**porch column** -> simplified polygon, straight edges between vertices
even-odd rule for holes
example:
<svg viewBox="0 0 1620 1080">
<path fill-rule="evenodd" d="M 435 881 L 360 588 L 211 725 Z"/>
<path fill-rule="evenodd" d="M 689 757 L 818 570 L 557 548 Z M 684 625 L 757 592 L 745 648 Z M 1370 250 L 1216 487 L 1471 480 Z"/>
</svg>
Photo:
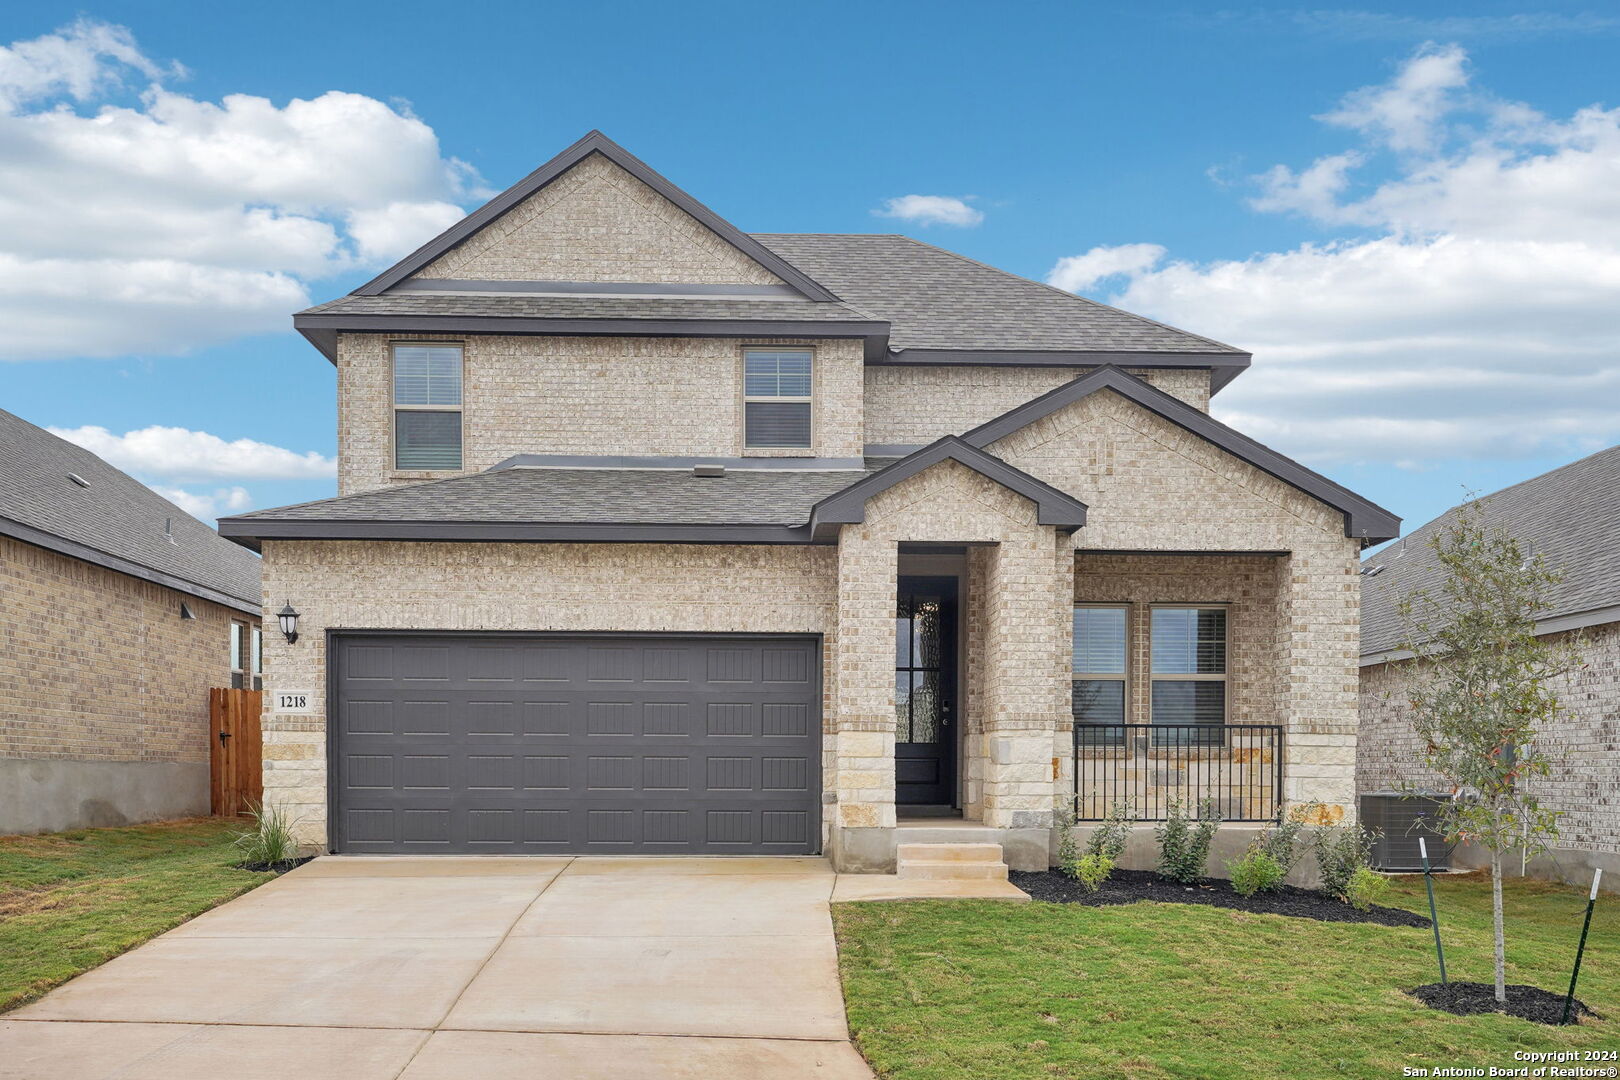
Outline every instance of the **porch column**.
<svg viewBox="0 0 1620 1080">
<path fill-rule="evenodd" d="M 1358 708 L 1359 604 L 1358 552 L 1354 540 L 1332 540 L 1298 547 L 1280 565 L 1279 648 L 1282 676 L 1281 715 L 1284 726 L 1283 796 L 1288 806 L 1317 801 L 1325 806 L 1322 823 L 1355 820 L 1355 767 Z"/>
<path fill-rule="evenodd" d="M 984 693 L 980 749 L 983 771 L 981 810 L 984 824 L 1008 829 L 1048 829 L 1053 823 L 1054 796 L 1063 765 L 1054 751 L 1058 733 L 1070 722 L 1067 698 L 1070 642 L 1066 614 L 1072 602 L 1073 555 L 1068 538 L 1047 528 L 1000 542 L 984 555 Z"/>
<path fill-rule="evenodd" d="M 834 755 L 829 820 L 835 829 L 892 828 L 896 825 L 894 752 L 895 710 L 894 670 L 896 589 L 898 545 L 894 540 L 874 537 L 865 525 L 845 525 L 839 540 L 836 664 L 832 685 Z"/>
</svg>

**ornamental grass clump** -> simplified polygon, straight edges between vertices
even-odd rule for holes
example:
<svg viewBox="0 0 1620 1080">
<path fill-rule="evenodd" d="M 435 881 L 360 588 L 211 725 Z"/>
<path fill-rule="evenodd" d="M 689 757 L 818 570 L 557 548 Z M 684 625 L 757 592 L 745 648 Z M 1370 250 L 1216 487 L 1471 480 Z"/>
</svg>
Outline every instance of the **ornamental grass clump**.
<svg viewBox="0 0 1620 1080">
<path fill-rule="evenodd" d="M 249 806 L 247 813 L 254 827 L 231 834 L 232 843 L 243 854 L 243 863 L 272 865 L 294 861 L 298 856 L 298 846 L 294 833 L 295 822 L 282 808 L 262 803 L 256 803 Z"/>
<path fill-rule="evenodd" d="M 1187 885 L 1196 884 L 1204 877 L 1210 848 L 1221 819 L 1211 799 L 1200 801 L 1196 823 L 1187 817 L 1184 804 L 1178 799 L 1170 800 L 1166 820 L 1154 830 L 1160 847 L 1159 870 L 1164 877 Z"/>
</svg>

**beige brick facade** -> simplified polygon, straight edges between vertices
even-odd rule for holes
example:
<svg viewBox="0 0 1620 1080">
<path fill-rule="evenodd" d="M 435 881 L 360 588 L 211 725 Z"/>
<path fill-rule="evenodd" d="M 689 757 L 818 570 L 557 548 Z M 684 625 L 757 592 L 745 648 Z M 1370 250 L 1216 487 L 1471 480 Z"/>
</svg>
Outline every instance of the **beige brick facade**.
<svg viewBox="0 0 1620 1080">
<path fill-rule="evenodd" d="M 858 458 L 862 452 L 862 346 L 858 340 L 564 337 L 343 334 L 339 344 L 339 491 L 344 494 L 452 475 L 448 473 L 399 473 L 392 469 L 392 343 L 398 341 L 454 341 L 463 345 L 463 472 L 478 472 L 518 453 L 600 455 L 791 456 L 783 452 L 744 452 L 742 419 L 742 364 L 745 345 L 808 345 L 814 348 L 812 456 Z"/>
<path fill-rule="evenodd" d="M 594 154 L 414 275 L 420 279 L 589 281 L 663 283 L 781 284 L 779 279 L 601 154 Z"/>
<path fill-rule="evenodd" d="M 970 365 L 933 366 L 878 365 L 865 369 L 865 442 L 872 444 L 924 445 L 946 434 L 961 434 L 1094 369 L 1082 367 L 1066 368 L 1043 367 L 1017 368 Z M 1130 373 L 1205 412 L 1209 408 L 1210 371 L 1193 369 L 1130 369 Z"/>
<path fill-rule="evenodd" d="M 1526 781 L 1530 789 L 1547 808 L 1560 812 L 1558 850 L 1620 856 L 1620 623 L 1609 623 L 1583 631 L 1585 667 L 1555 681 L 1554 688 L 1567 713 L 1545 728 L 1535 743 L 1551 760 L 1551 775 Z M 1357 778 L 1360 792 L 1444 787 L 1423 765 L 1420 743 L 1411 725 L 1409 709 L 1402 695 L 1407 666 L 1399 661 L 1362 667 Z M 1611 876 L 1618 868 L 1610 861 Z"/>
<path fill-rule="evenodd" d="M 0 591 L 5 615 L 0 620 L 0 757 L 8 758 L 207 763 L 209 759 L 208 689 L 230 685 L 229 622 L 254 620 L 233 609 L 42 548 L 0 536 Z M 196 617 L 187 621 L 179 616 L 183 602 Z"/>
<path fill-rule="evenodd" d="M 1353 812 L 1358 588 L 1355 542 L 1344 537 L 1342 515 L 1109 391 L 1076 403 L 994 445 L 991 452 L 1088 502 L 1091 520 L 1071 538 L 1037 523 L 1034 504 L 953 461 L 935 466 L 870 499 L 864 523 L 844 526 L 836 547 L 308 542 L 265 544 L 266 594 L 290 597 L 305 615 L 299 644 L 270 643 L 272 687 L 320 691 L 325 684 L 324 629 L 365 629 L 798 632 L 824 636 L 824 832 L 834 857 L 853 836 L 894 828 L 894 604 L 901 543 L 967 545 L 960 799 L 967 817 L 1007 830 L 1047 828 L 1055 798 L 1074 783 L 1069 708 L 1071 606 L 1076 602 L 1229 604 L 1231 721 L 1285 727 L 1284 800 L 1321 800 L 1337 815 Z M 299 814 L 311 845 L 325 841 L 325 720 L 317 717 L 266 717 L 266 793 Z M 1133 655 L 1145 666 L 1146 621 L 1133 637 Z M 1139 720 L 1148 701 L 1145 678 L 1132 689 Z M 1251 764 L 1270 776 L 1269 748 Z"/>
</svg>

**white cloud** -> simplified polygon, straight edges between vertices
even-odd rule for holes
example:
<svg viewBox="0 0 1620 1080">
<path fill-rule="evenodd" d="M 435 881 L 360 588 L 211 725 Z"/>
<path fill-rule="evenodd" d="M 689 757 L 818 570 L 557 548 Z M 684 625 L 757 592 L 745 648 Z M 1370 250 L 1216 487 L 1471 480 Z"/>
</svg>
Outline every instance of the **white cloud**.
<svg viewBox="0 0 1620 1080">
<path fill-rule="evenodd" d="M 876 216 L 900 219 L 925 225 L 938 224 L 960 227 L 971 227 L 980 224 L 984 217 L 983 213 L 967 203 L 971 196 L 962 198 L 934 195 L 912 194 L 886 200 L 882 207 L 871 212 Z"/>
<path fill-rule="evenodd" d="M 1103 280 L 1121 275 L 1133 275 L 1149 269 L 1160 261 L 1167 253 L 1165 248 L 1156 244 L 1137 243 L 1124 245 L 1095 247 L 1082 255 L 1065 257 L 1059 260 L 1047 276 L 1048 283 L 1062 289 L 1077 291 L 1090 288 Z"/>
<path fill-rule="evenodd" d="M 1094 249 L 1080 258 L 1088 268 L 1136 264 L 1109 302 L 1253 350 L 1255 366 L 1216 399 L 1215 412 L 1246 431 L 1308 462 L 1377 461 L 1419 468 L 1442 458 L 1584 453 L 1620 437 L 1620 217 L 1620 110 L 1585 107 L 1560 120 L 1468 88 L 1462 51 L 1424 47 L 1386 85 L 1355 92 L 1329 118 L 1361 136 L 1357 146 L 1324 156 L 1297 172 L 1279 166 L 1257 178 L 1256 210 L 1297 214 L 1347 233 L 1337 241 L 1207 263 L 1145 258 L 1141 245 Z"/>
<path fill-rule="evenodd" d="M 239 486 L 216 489 L 210 493 L 197 493 L 180 488 L 157 485 L 148 485 L 158 494 L 194 517 L 209 522 L 214 521 L 221 516 L 245 511 L 253 507 L 253 500 L 247 491 Z"/>
<path fill-rule="evenodd" d="M 117 435 L 98 425 L 70 429 L 50 428 L 51 433 L 85 448 L 120 469 L 141 476 L 181 479 L 221 478 L 232 479 L 301 479 L 333 477 L 336 472 L 336 461 L 313 451 L 301 453 L 246 438 L 228 441 L 210 433 L 175 427 L 153 426 Z"/>
<path fill-rule="evenodd" d="M 82 19 L 68 28 L 0 49 L 0 140 L 7 166 L 0 173 L 0 309 L 8 329 L 0 359 L 177 352 L 248 333 L 285 328 L 290 312 L 308 303 L 310 282 L 358 267 L 380 265 L 407 252 L 460 216 L 459 199 L 483 193 L 468 166 L 442 154 L 432 128 L 411 113 L 365 96 L 334 90 L 279 105 L 261 97 L 232 93 L 216 103 L 190 98 L 163 85 L 184 70 L 146 57 L 128 29 Z"/>
</svg>

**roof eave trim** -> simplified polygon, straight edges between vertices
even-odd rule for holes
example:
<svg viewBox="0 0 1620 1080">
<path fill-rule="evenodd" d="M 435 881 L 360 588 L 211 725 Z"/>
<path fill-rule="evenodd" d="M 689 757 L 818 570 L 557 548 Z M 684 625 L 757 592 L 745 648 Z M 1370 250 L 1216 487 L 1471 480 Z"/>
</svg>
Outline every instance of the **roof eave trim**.
<svg viewBox="0 0 1620 1080">
<path fill-rule="evenodd" d="M 809 528 L 819 539 L 835 536 L 838 526 L 865 522 L 865 504 L 869 499 L 937 464 L 953 461 L 981 474 L 1035 503 L 1038 523 L 1055 527 L 1062 532 L 1073 532 L 1085 525 L 1087 508 L 1080 500 L 1029 475 L 980 448 L 969 445 L 957 436 L 946 436 L 816 503 L 811 512 Z"/>
<path fill-rule="evenodd" d="M 337 340 L 339 332 L 479 334 L 484 335 L 547 336 L 833 338 L 863 338 L 867 357 L 886 347 L 890 324 L 880 321 L 737 319 L 596 319 L 477 316 L 354 314 L 317 312 L 294 315 L 294 327 L 335 365 L 337 358 Z"/>
<path fill-rule="evenodd" d="M 716 525 L 446 521 L 304 520 L 249 518 L 226 518 L 219 521 L 221 535 L 255 551 L 267 540 L 325 540 L 452 542 L 732 543 L 737 544 L 809 544 L 815 542 L 806 526 L 768 525 Z"/>
<path fill-rule="evenodd" d="M 1210 395 L 1216 394 L 1251 366 L 1252 354 L 1235 350 L 1218 352 L 1077 350 L 1020 350 L 921 348 L 891 349 L 884 357 L 867 360 L 870 364 L 905 366 L 1091 367 L 1109 364 L 1130 368 L 1167 369 L 1209 369 L 1211 373 Z"/>
<path fill-rule="evenodd" d="M 261 603 L 235 597 L 220 591 L 100 550 L 11 519 L 0 517 L 0 534 L 26 543 L 205 600 L 257 617 L 261 615 Z"/>
<path fill-rule="evenodd" d="M 1550 616 L 1539 620 L 1534 624 L 1533 632 L 1536 637 L 1566 632 L 1620 621 L 1620 604 L 1606 607 Z M 1416 653 L 1408 648 L 1398 647 L 1361 654 L 1359 666 L 1364 667 L 1416 658 Z"/>
<path fill-rule="evenodd" d="M 1369 545 L 1398 537 L 1401 519 L 1385 509 L 1225 425 L 1192 406 L 1144 382 L 1115 365 L 1105 365 L 964 433 L 962 440 L 981 449 L 1099 390 L 1109 389 L 1285 483 L 1338 510 L 1345 516 L 1345 535 Z"/>
<path fill-rule="evenodd" d="M 767 269 L 808 299 L 825 302 L 839 300 L 834 293 L 756 240 L 741 231 L 598 130 L 593 130 L 537 169 L 367 283 L 354 290 L 353 295 L 372 296 L 380 294 L 421 269 L 593 154 L 598 152 L 701 223 L 739 251 Z"/>
</svg>

